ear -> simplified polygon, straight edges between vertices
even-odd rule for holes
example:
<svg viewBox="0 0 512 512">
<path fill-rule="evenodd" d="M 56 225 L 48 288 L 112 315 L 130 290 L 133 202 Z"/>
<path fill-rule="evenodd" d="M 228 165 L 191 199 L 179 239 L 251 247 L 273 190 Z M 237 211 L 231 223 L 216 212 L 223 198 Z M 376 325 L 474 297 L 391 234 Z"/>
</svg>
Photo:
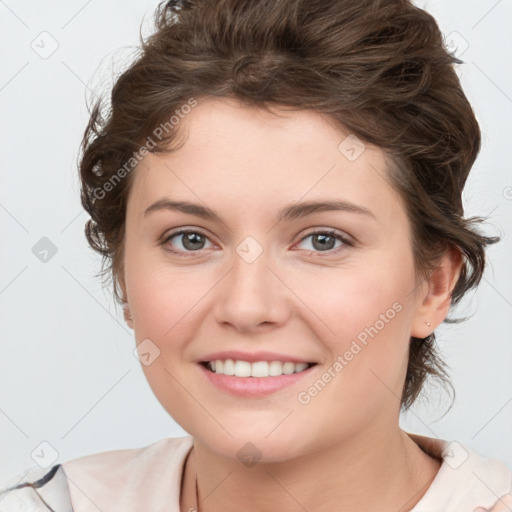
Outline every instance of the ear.
<svg viewBox="0 0 512 512">
<path fill-rule="evenodd" d="M 432 272 L 422 290 L 426 290 L 420 300 L 413 321 L 411 336 L 419 338 L 424 338 L 428 336 L 441 324 L 448 314 L 451 304 L 451 295 L 459 277 L 462 267 L 463 261 L 463 257 L 460 251 L 456 247 L 451 247 L 445 253 L 440 261 L 439 265 Z M 426 325 L 428 321 L 431 325 Z"/>
<path fill-rule="evenodd" d="M 133 329 L 133 321 L 127 298 L 126 288 L 124 278 L 124 274 L 125 273 L 121 272 L 118 277 L 119 286 L 121 290 L 122 295 L 123 307 L 123 313 L 125 321 L 130 328 Z"/>
<path fill-rule="evenodd" d="M 131 312 L 129 306 L 130 305 L 126 302 L 123 307 L 124 317 L 125 320 L 128 326 L 132 329 L 133 329 L 133 320 L 131 316 Z"/>
</svg>

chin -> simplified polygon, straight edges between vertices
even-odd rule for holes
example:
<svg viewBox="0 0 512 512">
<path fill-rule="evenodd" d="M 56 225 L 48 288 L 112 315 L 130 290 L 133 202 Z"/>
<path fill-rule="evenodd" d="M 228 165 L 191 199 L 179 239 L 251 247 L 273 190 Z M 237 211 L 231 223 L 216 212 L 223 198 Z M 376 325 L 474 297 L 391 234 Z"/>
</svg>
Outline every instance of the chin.
<svg viewBox="0 0 512 512">
<path fill-rule="evenodd" d="M 316 447 L 307 442 L 304 431 L 299 435 L 290 435 L 290 431 L 283 425 L 276 428 L 275 422 L 269 429 L 266 423 L 260 423 L 249 428 L 227 428 L 232 437 L 219 429 L 216 433 L 199 431 L 191 434 L 199 443 L 218 455 L 226 458 L 240 461 L 248 467 L 255 464 L 283 462 L 294 459 L 309 452 L 315 451 Z"/>
</svg>

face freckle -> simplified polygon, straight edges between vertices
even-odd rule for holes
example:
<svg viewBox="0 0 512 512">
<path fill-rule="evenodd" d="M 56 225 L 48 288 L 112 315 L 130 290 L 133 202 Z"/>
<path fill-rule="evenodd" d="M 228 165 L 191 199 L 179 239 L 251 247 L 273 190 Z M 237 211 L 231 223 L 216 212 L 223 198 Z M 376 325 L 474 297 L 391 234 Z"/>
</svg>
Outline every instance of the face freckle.
<svg viewBox="0 0 512 512">
<path fill-rule="evenodd" d="M 149 154 L 137 168 L 128 202 L 124 262 L 124 279 L 137 343 L 148 339 L 159 349 L 159 357 L 142 368 L 159 402 L 184 429 L 218 452 L 233 455 L 243 438 L 255 441 L 268 458 L 290 458 L 351 436 L 372 424 L 382 424 L 396 414 L 406 369 L 411 326 L 419 303 L 407 215 L 400 197 L 386 179 L 387 163 L 383 151 L 368 144 L 356 159 L 348 158 L 342 142 L 350 135 L 335 128 L 324 116 L 311 111 L 282 111 L 278 116 L 225 99 L 208 99 L 196 106 L 179 127 L 188 133 L 183 147 L 165 156 Z M 273 352 L 316 363 L 297 383 L 263 396 L 239 397 L 220 389 L 206 378 L 198 361 L 214 351 Z M 308 214 L 279 220 L 279 212 L 295 203 L 336 201 L 344 206 L 338 210 L 319 209 Z M 164 245 L 160 240 L 181 228 L 201 233 L 207 242 L 196 255 L 179 235 Z M 332 244 L 341 251 L 322 251 L 321 238 L 307 235 L 332 231 L 348 242 Z M 162 208 L 143 214 L 149 206 L 161 200 L 192 204 L 204 208 Z M 284 418 L 284 411 L 292 411 L 283 428 L 268 436 Z M 166 249 L 188 252 L 181 256 Z M 216 212 L 218 219 L 204 213 Z"/>
</svg>

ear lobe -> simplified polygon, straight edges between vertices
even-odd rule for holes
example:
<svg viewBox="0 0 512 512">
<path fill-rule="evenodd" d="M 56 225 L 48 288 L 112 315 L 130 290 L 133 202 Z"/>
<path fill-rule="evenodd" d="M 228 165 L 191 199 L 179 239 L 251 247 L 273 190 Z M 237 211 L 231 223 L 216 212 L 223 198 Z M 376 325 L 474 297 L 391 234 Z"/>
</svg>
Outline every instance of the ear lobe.
<svg viewBox="0 0 512 512">
<path fill-rule="evenodd" d="M 430 335 L 437 326 L 441 324 L 448 314 L 451 304 L 451 295 L 462 270 L 463 258 L 461 253 L 457 248 L 453 247 L 446 251 L 437 268 L 432 271 L 428 280 L 428 291 L 426 295 L 418 306 L 412 326 L 411 336 L 420 338 L 424 338 Z M 428 321 L 431 325 L 426 325 Z"/>
<path fill-rule="evenodd" d="M 118 275 L 118 280 L 119 286 L 121 290 L 123 306 L 123 313 L 125 321 L 129 327 L 133 329 L 133 321 L 127 298 L 126 288 L 125 284 L 124 275 L 124 268 Z"/>
<path fill-rule="evenodd" d="M 125 303 L 124 307 L 123 305 L 123 310 L 124 318 L 128 326 L 133 329 L 133 321 L 128 303 Z"/>
</svg>

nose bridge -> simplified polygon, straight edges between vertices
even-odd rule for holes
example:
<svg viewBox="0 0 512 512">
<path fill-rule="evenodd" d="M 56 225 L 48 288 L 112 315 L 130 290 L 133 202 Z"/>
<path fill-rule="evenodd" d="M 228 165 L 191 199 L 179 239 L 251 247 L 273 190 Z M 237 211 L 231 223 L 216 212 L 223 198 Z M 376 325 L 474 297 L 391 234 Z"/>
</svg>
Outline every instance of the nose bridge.
<svg viewBox="0 0 512 512">
<path fill-rule="evenodd" d="M 232 260 L 232 267 L 222 287 L 221 295 L 218 299 L 216 310 L 218 322 L 228 322 L 240 328 L 249 329 L 263 323 L 273 323 L 283 321 L 286 309 L 286 299 L 282 294 L 283 290 L 279 285 L 278 280 L 271 270 L 270 251 L 265 250 L 262 244 L 252 236 L 248 236 L 235 247 Z"/>
<path fill-rule="evenodd" d="M 247 236 L 235 248 L 235 252 L 233 255 L 233 263 L 231 291 L 238 295 L 238 300 L 249 301 L 254 305 L 269 299 L 273 283 L 271 281 L 275 278 L 268 268 L 271 263 L 269 260 L 269 251 L 264 249 L 263 245 L 253 236 Z"/>
</svg>

